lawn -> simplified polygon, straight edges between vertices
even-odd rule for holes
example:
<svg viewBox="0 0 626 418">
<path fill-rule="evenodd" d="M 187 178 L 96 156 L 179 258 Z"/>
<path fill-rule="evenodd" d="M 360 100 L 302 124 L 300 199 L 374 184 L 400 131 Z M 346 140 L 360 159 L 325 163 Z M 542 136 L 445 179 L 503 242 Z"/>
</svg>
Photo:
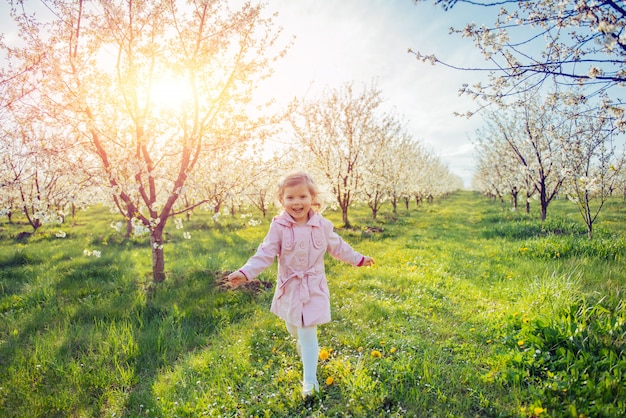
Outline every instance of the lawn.
<svg viewBox="0 0 626 418">
<path fill-rule="evenodd" d="M 372 221 L 366 207 L 351 208 L 352 229 L 336 229 L 353 247 L 377 260 L 375 267 L 355 268 L 328 258 L 327 264 L 334 321 L 318 328 L 321 349 L 318 375 L 323 391 L 305 402 L 300 395 L 301 368 L 294 344 L 281 321 L 268 312 L 273 290 L 224 290 L 217 285 L 221 272 L 237 268 L 255 251 L 270 223 L 254 211 L 246 217 L 221 216 L 216 223 L 208 213 L 194 213 L 181 230 L 172 222 L 168 225 L 165 249 L 167 280 L 156 286 L 150 279 L 150 249 L 146 239 L 125 239 L 112 227 L 119 217 L 103 208 L 92 208 L 59 226 L 47 227 L 30 237 L 18 239 L 18 233 L 29 229 L 18 220 L 0 223 L 0 417 L 194 417 L 305 416 L 328 417 L 415 417 L 532 416 L 576 417 L 619 416 L 626 410 L 626 308 L 621 298 L 626 280 L 626 203 L 619 199 L 609 202 L 601 215 L 591 242 L 573 204 L 562 199 L 550 205 L 547 222 L 539 222 L 537 213 L 511 212 L 509 205 L 466 191 L 393 214 L 388 206 Z M 274 283 L 275 265 L 259 276 L 261 280 Z M 329 210 L 324 214 L 339 227 L 342 214 Z"/>
</svg>

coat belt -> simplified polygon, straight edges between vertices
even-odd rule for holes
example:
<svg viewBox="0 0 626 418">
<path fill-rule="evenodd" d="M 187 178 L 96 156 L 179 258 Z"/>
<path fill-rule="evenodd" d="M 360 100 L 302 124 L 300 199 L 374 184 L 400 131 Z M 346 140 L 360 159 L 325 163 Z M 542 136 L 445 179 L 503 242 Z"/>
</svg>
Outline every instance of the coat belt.
<svg viewBox="0 0 626 418">
<path fill-rule="evenodd" d="M 305 271 L 294 271 L 292 270 L 290 275 L 280 284 L 279 288 L 284 291 L 284 288 L 290 281 L 298 279 L 300 283 L 299 286 L 299 293 L 300 299 L 303 304 L 307 303 L 310 299 L 310 290 L 308 280 L 309 276 L 317 273 L 315 268 L 313 267 Z"/>
</svg>

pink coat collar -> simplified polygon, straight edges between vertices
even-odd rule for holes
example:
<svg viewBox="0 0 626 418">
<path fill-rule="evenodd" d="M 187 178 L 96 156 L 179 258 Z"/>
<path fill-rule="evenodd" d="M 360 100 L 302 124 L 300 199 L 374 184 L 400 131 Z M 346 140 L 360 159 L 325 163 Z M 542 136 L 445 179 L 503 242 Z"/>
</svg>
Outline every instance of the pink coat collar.
<svg viewBox="0 0 626 418">
<path fill-rule="evenodd" d="M 272 219 L 277 223 L 281 225 L 289 227 L 297 224 L 291 215 L 290 215 L 285 211 Z M 309 219 L 307 225 L 311 226 L 320 227 L 323 218 L 320 214 L 311 209 L 309 213 Z"/>
</svg>

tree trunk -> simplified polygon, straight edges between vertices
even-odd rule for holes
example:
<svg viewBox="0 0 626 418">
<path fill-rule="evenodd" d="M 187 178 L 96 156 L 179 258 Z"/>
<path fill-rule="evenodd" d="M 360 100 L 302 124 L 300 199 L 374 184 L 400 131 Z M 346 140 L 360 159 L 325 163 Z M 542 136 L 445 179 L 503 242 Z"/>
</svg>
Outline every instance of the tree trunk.
<svg viewBox="0 0 626 418">
<path fill-rule="evenodd" d="M 514 210 L 517 211 L 518 209 L 518 191 L 516 187 L 514 187 L 511 192 L 511 196 L 512 196 Z"/>
<path fill-rule="evenodd" d="M 345 228 L 347 228 L 351 227 L 351 225 L 348 216 L 348 207 L 342 207 L 342 220 Z"/>
<path fill-rule="evenodd" d="M 164 268 L 165 264 L 163 246 L 163 228 L 160 226 L 158 226 L 151 231 L 150 236 L 152 255 L 152 265 L 153 279 L 155 283 L 162 283 L 165 279 L 165 270 Z"/>
<path fill-rule="evenodd" d="M 126 223 L 126 231 L 125 238 L 128 239 L 132 236 L 133 231 L 132 220 L 129 218 L 127 218 Z"/>
<path fill-rule="evenodd" d="M 545 221 L 547 217 L 547 211 L 549 203 L 547 196 L 545 181 L 546 180 L 542 180 L 541 184 L 540 193 L 541 217 L 541 221 Z"/>
</svg>

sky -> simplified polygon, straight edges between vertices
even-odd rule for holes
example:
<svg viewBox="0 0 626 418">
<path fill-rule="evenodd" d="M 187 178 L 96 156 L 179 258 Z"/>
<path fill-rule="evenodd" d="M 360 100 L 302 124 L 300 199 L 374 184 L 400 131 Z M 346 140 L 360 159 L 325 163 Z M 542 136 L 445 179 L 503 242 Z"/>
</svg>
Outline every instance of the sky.
<svg viewBox="0 0 626 418">
<path fill-rule="evenodd" d="M 473 8 L 460 4 L 447 12 L 430 0 L 416 4 L 411 0 L 268 0 L 267 12 L 277 12 L 276 23 L 283 28 L 283 39 L 295 38 L 285 57 L 278 62 L 273 76 L 263 90 L 274 95 L 278 103 L 306 95 L 314 97 L 325 88 L 335 88 L 352 81 L 357 86 L 374 82 L 383 95 L 385 110 L 393 111 L 407 122 L 407 129 L 413 138 L 421 142 L 448 167 L 451 172 L 461 177 L 466 187 L 470 187 L 474 168 L 474 160 L 471 139 L 481 124 L 480 115 L 468 119 L 453 115 L 475 109 L 476 105 L 467 97 L 457 95 L 462 83 L 472 84 L 479 81 L 480 73 L 458 71 L 420 62 L 407 50 L 412 49 L 427 54 L 434 54 L 445 61 L 459 65 L 480 67 L 485 62 L 470 41 L 448 33 L 450 26 L 460 27 L 472 20 L 482 23 Z M 0 0 L 0 25 L 3 33 L 7 27 L 8 12 L 6 2 Z M 40 1 L 29 0 L 29 6 L 42 8 Z"/>
</svg>

